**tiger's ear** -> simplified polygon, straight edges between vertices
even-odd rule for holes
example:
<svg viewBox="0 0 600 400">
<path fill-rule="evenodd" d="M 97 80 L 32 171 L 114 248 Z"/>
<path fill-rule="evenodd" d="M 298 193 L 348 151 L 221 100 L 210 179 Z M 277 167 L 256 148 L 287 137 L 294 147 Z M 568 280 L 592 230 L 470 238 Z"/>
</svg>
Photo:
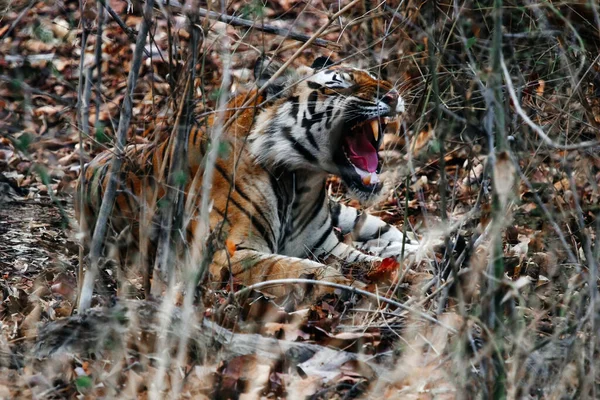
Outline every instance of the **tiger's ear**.
<svg viewBox="0 0 600 400">
<path fill-rule="evenodd" d="M 254 75 L 258 87 L 261 87 L 278 71 L 282 64 L 274 59 L 270 59 L 263 55 L 258 58 L 254 67 Z M 268 97 L 278 96 L 284 89 L 286 79 L 284 76 L 280 76 L 265 89 Z"/>
<path fill-rule="evenodd" d="M 311 66 L 311 68 L 318 70 L 327 68 L 335 64 L 334 63 L 334 62 L 330 57 L 326 56 L 321 56 L 316 58 Z"/>
</svg>

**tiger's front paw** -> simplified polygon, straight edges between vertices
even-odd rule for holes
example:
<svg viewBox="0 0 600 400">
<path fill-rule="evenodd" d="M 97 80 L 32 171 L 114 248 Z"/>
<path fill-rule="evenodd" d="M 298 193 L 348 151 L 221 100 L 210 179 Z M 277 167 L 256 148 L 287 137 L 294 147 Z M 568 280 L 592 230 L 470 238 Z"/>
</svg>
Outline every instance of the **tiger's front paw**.
<svg viewBox="0 0 600 400">
<path fill-rule="evenodd" d="M 367 242 L 357 247 L 364 251 L 366 251 L 381 258 L 393 258 L 397 259 L 409 256 L 418 252 L 420 248 L 420 246 L 418 242 L 412 240 L 408 240 L 404 244 L 398 241 L 388 242 L 376 239 Z"/>
</svg>

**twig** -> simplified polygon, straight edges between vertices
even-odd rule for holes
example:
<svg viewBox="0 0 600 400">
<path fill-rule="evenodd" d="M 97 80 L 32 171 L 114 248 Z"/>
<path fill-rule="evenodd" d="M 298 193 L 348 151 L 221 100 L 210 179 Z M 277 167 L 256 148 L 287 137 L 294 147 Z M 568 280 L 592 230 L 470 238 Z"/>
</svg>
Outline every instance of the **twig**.
<svg viewBox="0 0 600 400">
<path fill-rule="evenodd" d="M 81 122 L 80 120 L 81 128 L 81 132 L 85 137 L 89 137 L 90 133 L 89 124 L 89 114 L 90 108 L 91 90 L 93 77 L 92 76 L 92 68 L 87 68 L 84 74 L 85 82 L 85 86 L 83 90 L 83 95 L 81 109 Z"/>
<path fill-rule="evenodd" d="M 524 111 L 521 106 L 515 92 L 510 75 L 503 58 L 500 61 L 508 92 L 517 113 L 524 121 L 527 125 L 537 133 L 547 145 L 560 150 L 573 150 L 596 146 L 600 145 L 600 141 L 587 141 L 576 144 L 568 145 L 562 145 L 555 142 L 545 133 L 541 127 L 534 123 Z"/>
<path fill-rule="evenodd" d="M 84 58 L 85 49 L 87 44 L 88 30 L 85 24 L 83 9 L 83 3 L 80 1 L 79 8 L 81 19 L 82 30 L 81 49 L 81 55 L 79 65 L 79 77 L 77 95 L 77 108 L 76 113 L 79 124 L 78 129 L 78 136 L 80 156 L 79 162 L 80 166 L 79 199 L 79 204 L 80 216 L 79 227 L 80 233 L 88 229 L 85 221 L 84 208 L 84 197 L 83 197 L 85 182 L 83 148 L 83 134 L 85 131 L 86 137 L 89 135 L 89 126 L 88 122 L 89 116 L 89 102 L 91 90 L 91 85 L 89 69 L 84 72 Z M 84 272 L 83 262 L 84 256 L 84 247 L 82 242 L 78 254 L 79 261 L 77 279 L 78 289 L 77 296 L 81 295 Z M 85 79 L 85 88 L 84 85 L 84 77 Z"/>
<path fill-rule="evenodd" d="M 197 10 L 193 10 L 203 17 L 223 22 L 232 26 L 236 26 L 245 27 L 258 30 L 267 33 L 275 35 L 305 43 L 309 41 L 316 46 L 322 47 L 337 51 L 341 50 L 341 45 L 327 40 L 318 38 L 311 40 L 313 36 L 292 32 L 290 29 L 280 28 L 270 25 L 260 24 L 260 25 L 253 21 L 244 19 L 234 16 L 219 13 L 201 8 Z M 176 0 L 158 0 L 164 5 L 179 9 L 183 7 L 181 3 Z"/>
<path fill-rule="evenodd" d="M 137 43 L 137 36 L 139 33 L 135 29 L 128 27 L 125 23 L 113 9 L 106 2 L 106 0 L 98 0 L 108 12 L 110 15 L 129 38 L 131 42 Z M 144 48 L 143 51 L 145 55 L 149 58 L 151 58 L 151 53 Z M 140 30 L 141 33 L 141 27 Z"/>
<path fill-rule="evenodd" d="M 0 41 L 1 41 L 11 33 L 15 27 L 19 24 L 21 20 L 33 6 L 38 1 L 32 0 L 21 12 L 17 17 L 12 23 L 8 29 L 3 33 L 5 34 L 0 35 Z"/>
<path fill-rule="evenodd" d="M 98 4 L 97 28 L 96 32 L 95 55 L 96 83 L 96 91 L 95 106 L 96 112 L 94 126 L 97 130 L 100 116 L 101 98 L 102 69 L 102 36 L 104 19 L 104 7 L 100 7 L 99 5 L 102 4 L 100 0 L 98 0 L 97 6 Z"/>
<path fill-rule="evenodd" d="M 132 42 L 136 42 L 136 38 L 137 32 L 132 28 L 128 27 L 125 23 L 113 9 L 106 2 L 106 0 L 98 0 L 123 31 L 124 31 Z"/>
<path fill-rule="evenodd" d="M 504 398 L 506 394 L 506 371 L 502 368 L 498 370 L 498 366 L 504 366 L 502 361 L 505 355 L 504 334 L 506 326 L 503 316 L 504 310 L 500 285 L 505 269 L 503 258 L 502 231 L 505 219 L 506 200 L 502 200 L 497 183 L 500 179 L 496 166 L 497 160 L 506 155 L 507 143 L 505 131 L 506 127 L 504 101 L 504 95 L 502 91 L 502 60 L 503 0 L 493 0 L 493 27 L 492 46 L 490 50 L 491 72 L 488 82 L 488 88 L 484 93 L 487 110 L 485 129 L 488 136 L 488 143 L 490 150 L 488 161 L 491 168 L 490 174 L 494 182 L 492 189 L 491 253 L 492 257 L 488 262 L 487 273 L 483 274 L 486 287 L 482 301 L 483 308 L 481 316 L 485 329 L 490 331 L 490 340 L 496 349 L 490 360 L 485 359 L 481 362 L 488 396 L 496 398 Z"/>
<path fill-rule="evenodd" d="M 140 69 L 147 36 L 151 23 L 153 0 L 147 0 L 144 10 L 142 23 L 138 34 L 127 83 L 127 88 L 117 131 L 117 139 L 115 147 L 116 154 L 112 161 L 110 176 L 103 198 L 102 204 L 99 211 L 90 249 L 90 267 L 85 276 L 78 305 L 80 311 L 88 309 L 91 303 L 95 278 L 97 274 L 98 262 L 107 228 L 108 220 L 111 213 L 116 193 L 127 136 L 128 129 L 132 115 L 133 96 Z"/>
<path fill-rule="evenodd" d="M 85 86 L 82 97 L 81 108 L 80 129 L 78 129 L 80 178 L 78 198 L 80 211 L 79 222 L 79 227 L 80 233 L 85 233 L 89 228 L 85 219 L 84 195 L 86 184 L 84 164 L 84 154 L 83 137 L 89 137 L 89 114 L 91 93 L 92 81 L 92 76 L 91 69 L 87 68 L 85 74 Z M 84 247 L 83 244 L 79 246 L 79 262 L 77 279 L 78 285 L 78 294 L 80 295 L 82 292 L 84 276 L 84 254 Z"/>
<path fill-rule="evenodd" d="M 377 301 L 384 302 L 412 313 L 428 321 L 439 325 L 453 333 L 458 333 L 455 329 L 427 314 L 421 311 L 412 308 L 393 300 L 361 289 L 346 285 L 321 280 L 305 279 L 275 279 L 248 286 L 236 292 L 234 295 L 238 299 L 253 290 L 258 290 L 266 287 L 287 284 L 309 284 L 326 286 L 348 291 L 354 294 L 359 294 L 363 296 L 368 297 Z"/>
</svg>

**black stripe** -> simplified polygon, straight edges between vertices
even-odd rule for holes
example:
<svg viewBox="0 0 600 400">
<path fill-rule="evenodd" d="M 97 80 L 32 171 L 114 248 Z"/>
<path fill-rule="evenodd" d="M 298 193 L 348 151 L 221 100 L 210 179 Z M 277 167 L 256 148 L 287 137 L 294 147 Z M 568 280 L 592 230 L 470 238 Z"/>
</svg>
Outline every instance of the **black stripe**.
<svg viewBox="0 0 600 400">
<path fill-rule="evenodd" d="M 293 148 L 309 162 L 316 162 L 317 160 L 315 156 L 311 153 L 291 135 L 291 127 L 283 127 L 283 133 L 286 139 L 291 143 Z"/>
<path fill-rule="evenodd" d="M 317 91 L 313 91 L 308 97 L 307 101 L 308 103 L 307 105 L 309 113 L 312 115 L 315 114 L 316 103 L 318 100 L 318 93 Z"/>
<path fill-rule="evenodd" d="M 330 213 L 332 221 L 332 225 L 335 227 L 339 227 L 339 217 L 341 213 L 341 206 L 338 202 L 332 201 L 330 201 L 330 206 L 329 204 L 330 209 Z"/>
<path fill-rule="evenodd" d="M 326 229 L 324 233 L 313 246 L 313 249 L 317 249 L 322 246 L 322 245 L 326 240 L 331 233 L 332 231 L 332 225 L 330 221 L 328 228 Z"/>
<path fill-rule="evenodd" d="M 260 198 L 256 200 L 263 200 L 265 205 L 270 203 L 265 195 L 264 191 L 260 190 L 256 190 L 254 194 L 261 197 Z M 247 187 L 251 188 L 255 186 L 255 183 L 250 180 L 251 177 L 250 177 L 245 176 L 241 178 L 243 182 Z M 264 221 L 267 221 L 266 217 Z M 273 182 L 270 183 L 273 184 Z"/>
<path fill-rule="evenodd" d="M 257 206 L 252 200 L 239 186 L 234 184 L 230 178 L 230 177 L 222 167 L 216 162 L 215 167 L 228 182 L 241 197 L 245 200 L 250 203 L 268 225 L 270 226 L 268 219 L 264 216 L 264 211 Z M 272 229 L 270 229 L 271 235 L 272 233 L 273 238 L 275 237 L 274 233 Z"/>
<path fill-rule="evenodd" d="M 310 89 L 318 89 L 322 87 L 323 86 L 317 83 L 318 82 L 308 81 L 307 84 Z"/>
<path fill-rule="evenodd" d="M 280 224 L 278 243 L 278 248 L 284 248 L 287 238 L 293 230 L 293 218 L 288 218 L 288 209 L 291 205 L 291 200 L 290 191 L 288 187 L 285 183 L 291 182 L 293 178 L 286 175 L 283 179 L 277 177 L 273 174 L 269 173 L 270 182 L 277 201 L 277 213 Z"/>
<path fill-rule="evenodd" d="M 256 249 L 252 248 L 239 245 L 236 245 L 236 250 L 239 251 L 245 250 L 256 251 Z"/>
<path fill-rule="evenodd" d="M 215 165 L 216 170 L 223 176 L 234 189 L 244 200 L 248 201 L 263 219 L 267 223 L 266 228 L 234 199 L 230 196 L 229 200 L 249 218 L 255 227 L 263 237 L 267 243 L 271 251 L 275 252 L 274 244 L 276 238 L 271 225 L 265 216 L 263 211 L 258 208 L 256 204 L 238 187 L 234 185 L 229 176 L 217 162 Z M 271 238 L 267 238 L 267 227 L 271 235 Z"/>
<path fill-rule="evenodd" d="M 313 126 L 316 121 L 317 116 L 316 116 L 312 119 L 308 119 L 305 111 L 301 124 L 301 126 L 305 128 L 305 133 L 311 145 L 318 151 L 320 150 L 318 145 L 311 131 L 312 126 Z"/>
<path fill-rule="evenodd" d="M 350 257 L 346 258 L 346 261 L 350 262 L 354 262 L 358 260 L 359 256 L 363 254 L 359 252 L 355 250 L 356 251 L 353 251 Z M 353 256 L 354 256 L 354 258 L 350 258 Z"/>
<path fill-rule="evenodd" d="M 357 214 L 353 222 L 351 231 L 354 230 L 354 229 L 358 223 L 361 217 L 362 213 L 361 213 L 357 210 L 356 209 Z"/>
<path fill-rule="evenodd" d="M 204 134 L 200 134 L 202 135 L 198 135 L 201 137 L 200 146 L 200 153 L 203 157 L 207 152 L 208 146 L 208 141 L 204 136 Z"/>
<path fill-rule="evenodd" d="M 335 246 L 324 255 L 321 255 L 325 257 L 326 257 L 332 254 L 333 254 L 334 250 L 342 243 L 339 241 L 338 242 Z"/>
<path fill-rule="evenodd" d="M 291 113 L 292 117 L 293 116 L 295 120 L 297 120 L 297 117 L 294 117 L 294 116 L 298 114 L 299 108 L 299 98 L 298 96 L 294 96 L 289 99 L 289 103 L 290 101 L 292 106 Z"/>
<path fill-rule="evenodd" d="M 334 106 L 333 101 L 329 104 L 329 105 L 326 110 L 325 117 L 325 118 L 326 123 L 325 128 L 330 130 L 333 119 L 332 118 L 331 119 Z"/>
<path fill-rule="evenodd" d="M 298 237 L 307 228 L 309 224 L 315 220 L 321 210 L 323 210 L 323 204 L 326 196 L 326 192 L 323 188 L 320 192 L 316 202 L 312 204 L 313 208 L 311 213 L 304 216 L 306 217 L 302 219 L 303 220 L 298 222 L 296 231 L 295 232 L 291 239 Z"/>
<path fill-rule="evenodd" d="M 391 228 L 391 227 L 388 223 L 381 228 L 379 230 L 379 235 L 381 236 L 388 232 Z"/>
<path fill-rule="evenodd" d="M 393 242 L 389 241 L 384 248 L 380 250 L 379 255 L 380 255 L 386 251 L 384 250 L 388 250 L 387 249 L 391 244 Z"/>
<path fill-rule="evenodd" d="M 265 241 L 271 252 L 275 253 L 274 242 L 267 237 L 267 231 L 263 225 L 246 210 L 234 199 L 230 198 L 231 203 L 236 206 L 239 210 L 249 218 L 252 224 L 256 229 Z"/>
</svg>

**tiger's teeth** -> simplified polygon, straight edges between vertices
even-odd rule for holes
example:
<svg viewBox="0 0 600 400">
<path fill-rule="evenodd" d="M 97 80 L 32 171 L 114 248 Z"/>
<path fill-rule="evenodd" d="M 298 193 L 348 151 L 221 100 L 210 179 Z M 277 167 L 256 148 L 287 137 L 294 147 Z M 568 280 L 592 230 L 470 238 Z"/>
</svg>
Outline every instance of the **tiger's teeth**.
<svg viewBox="0 0 600 400">
<path fill-rule="evenodd" d="M 366 185 L 370 185 L 375 184 L 380 182 L 379 176 L 378 176 L 376 172 L 369 172 L 361 169 L 355 166 L 354 165 L 354 169 L 361 179 L 362 183 Z"/>
<path fill-rule="evenodd" d="M 370 122 L 373 133 L 374 138 L 376 142 L 378 141 L 379 137 L 379 124 L 377 120 L 373 120 Z"/>
<path fill-rule="evenodd" d="M 362 177 L 362 181 L 365 185 L 369 185 L 379 183 L 380 181 L 379 176 L 374 172 L 372 172 Z"/>
</svg>

